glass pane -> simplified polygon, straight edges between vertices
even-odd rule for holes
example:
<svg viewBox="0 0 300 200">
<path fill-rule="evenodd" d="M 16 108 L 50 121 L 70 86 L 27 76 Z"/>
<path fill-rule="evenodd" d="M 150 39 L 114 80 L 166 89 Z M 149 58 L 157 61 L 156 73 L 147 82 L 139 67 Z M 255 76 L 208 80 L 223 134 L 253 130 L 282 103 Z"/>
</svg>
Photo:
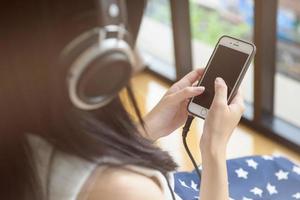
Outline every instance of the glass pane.
<svg viewBox="0 0 300 200">
<path fill-rule="evenodd" d="M 299 1 L 289 0 L 279 0 L 279 7 L 277 15 L 277 52 L 276 65 L 275 88 L 275 115 L 287 121 L 300 127 L 300 105 L 299 107 L 300 99 L 300 7 Z"/>
<path fill-rule="evenodd" d="M 138 39 L 138 47 L 143 53 L 144 58 L 149 65 L 149 67 L 153 67 L 157 71 L 163 75 L 170 77 L 175 80 L 176 78 L 176 74 L 174 60 L 173 37 L 171 23 L 171 16 L 170 5 L 169 0 L 148 0 L 147 7 L 143 19 Z"/>
<path fill-rule="evenodd" d="M 191 19 L 192 35 L 193 57 L 195 67 L 205 67 L 213 50 L 215 45 L 220 37 L 223 35 L 227 35 L 246 40 L 252 41 L 253 31 L 253 0 L 212 0 L 208 1 L 204 0 L 190 0 Z M 251 65 L 246 75 L 242 85 L 243 92 L 247 101 L 251 103 L 253 102 L 253 65 Z"/>
</svg>

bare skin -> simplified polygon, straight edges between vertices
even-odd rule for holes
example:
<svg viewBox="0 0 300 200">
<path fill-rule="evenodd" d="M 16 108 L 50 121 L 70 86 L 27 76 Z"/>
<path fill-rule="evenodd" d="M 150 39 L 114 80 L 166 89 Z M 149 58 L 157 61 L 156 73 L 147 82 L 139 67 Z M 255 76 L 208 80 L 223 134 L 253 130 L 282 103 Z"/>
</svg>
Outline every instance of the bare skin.
<svg viewBox="0 0 300 200">
<path fill-rule="evenodd" d="M 204 124 L 203 133 L 200 142 L 200 148 L 202 156 L 203 167 L 200 196 L 201 200 L 222 200 L 229 199 L 227 179 L 226 156 L 225 154 L 228 141 L 233 131 L 237 125 L 244 111 L 244 101 L 239 91 L 229 106 L 227 103 L 227 87 L 223 79 L 217 78 L 215 82 L 215 96 L 210 110 Z M 199 69 L 191 72 L 171 87 L 157 105 L 145 118 L 147 133 L 141 131 L 142 134 L 149 139 L 154 141 L 171 133 L 184 124 L 188 114 L 186 108 L 189 98 L 203 93 L 204 88 L 200 87 L 192 87 L 193 83 L 197 81 L 203 74 L 203 69 Z M 95 174 L 90 179 L 82 191 L 82 193 L 89 193 L 87 200 L 105 199 L 108 200 L 112 199 L 133 200 L 147 199 L 163 200 L 164 196 L 159 184 L 156 180 L 121 168 L 109 168 L 105 173 L 101 172 L 101 178 Z M 163 119 L 164 123 L 158 123 L 162 121 Z M 93 182 L 93 184 L 88 183 Z"/>
</svg>

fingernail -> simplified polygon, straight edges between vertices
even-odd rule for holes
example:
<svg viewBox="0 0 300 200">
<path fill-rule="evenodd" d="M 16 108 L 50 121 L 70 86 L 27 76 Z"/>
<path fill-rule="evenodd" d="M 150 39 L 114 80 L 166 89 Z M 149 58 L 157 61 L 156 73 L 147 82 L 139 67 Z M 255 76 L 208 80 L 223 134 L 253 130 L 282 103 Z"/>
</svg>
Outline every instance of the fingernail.
<svg viewBox="0 0 300 200">
<path fill-rule="evenodd" d="M 195 87 L 195 90 L 198 92 L 203 92 L 205 89 L 205 87 L 201 86 L 197 87 Z"/>
<path fill-rule="evenodd" d="M 224 81 L 221 77 L 217 77 L 215 80 L 215 83 L 219 84 L 223 84 L 224 82 Z"/>
</svg>

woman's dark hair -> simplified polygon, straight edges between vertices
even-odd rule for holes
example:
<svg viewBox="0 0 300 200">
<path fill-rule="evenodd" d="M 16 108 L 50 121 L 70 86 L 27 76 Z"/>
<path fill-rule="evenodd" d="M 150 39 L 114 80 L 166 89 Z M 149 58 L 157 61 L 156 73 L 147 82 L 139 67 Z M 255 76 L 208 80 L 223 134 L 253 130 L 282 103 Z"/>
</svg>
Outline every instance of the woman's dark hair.
<svg viewBox="0 0 300 200">
<path fill-rule="evenodd" d="M 37 135 L 50 143 L 58 151 L 66 152 L 96 163 L 99 158 L 105 156 L 113 157 L 125 164 L 133 164 L 156 169 L 164 173 L 173 170 L 176 166 L 169 155 L 158 148 L 139 134 L 134 122 L 126 111 L 118 96 L 106 106 L 96 111 L 87 112 L 76 109 L 72 106 L 68 98 L 65 86 L 65 79 L 66 69 L 61 68 L 57 62 L 61 51 L 67 43 L 82 32 L 96 26 L 97 20 L 95 1 L 69 0 L 40 0 L 18 1 L 9 0 L 2 3 L 2 10 L 0 16 L 0 112 L 0 198 L 8 200 L 13 199 L 40 200 L 46 198 L 42 192 L 33 157 L 33 153 L 28 141 L 28 133 Z M 128 96 L 141 124 L 142 119 L 130 86 L 128 84 L 127 89 Z"/>
</svg>

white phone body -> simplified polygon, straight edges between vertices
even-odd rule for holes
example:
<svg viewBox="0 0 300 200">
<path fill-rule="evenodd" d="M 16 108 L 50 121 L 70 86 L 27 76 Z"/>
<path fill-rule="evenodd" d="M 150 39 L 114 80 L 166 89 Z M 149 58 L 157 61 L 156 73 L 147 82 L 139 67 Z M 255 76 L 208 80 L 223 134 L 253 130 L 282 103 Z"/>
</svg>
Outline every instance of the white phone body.
<svg viewBox="0 0 300 200">
<path fill-rule="evenodd" d="M 234 84 L 232 85 L 232 89 L 230 94 L 229 95 L 228 102 L 230 102 L 235 95 L 237 90 L 238 89 L 243 78 L 254 56 L 256 51 L 256 46 L 252 43 L 248 42 L 227 36 L 222 36 L 219 40 L 212 54 L 204 71 L 204 73 L 199 82 L 198 85 L 201 85 L 203 80 L 207 73 L 212 61 L 213 61 L 215 55 L 221 44 L 223 49 L 225 47 L 235 51 L 237 51 L 248 55 L 247 57 L 244 55 L 243 65 Z M 193 115 L 199 117 L 203 119 L 205 119 L 207 115 L 209 110 L 209 106 L 207 105 L 205 106 L 200 103 L 195 103 L 194 100 L 195 97 L 190 100 L 190 101 L 188 105 L 188 112 Z M 221 73 L 220 76 L 223 78 Z M 220 54 L 220 52 L 217 53 Z"/>
</svg>

